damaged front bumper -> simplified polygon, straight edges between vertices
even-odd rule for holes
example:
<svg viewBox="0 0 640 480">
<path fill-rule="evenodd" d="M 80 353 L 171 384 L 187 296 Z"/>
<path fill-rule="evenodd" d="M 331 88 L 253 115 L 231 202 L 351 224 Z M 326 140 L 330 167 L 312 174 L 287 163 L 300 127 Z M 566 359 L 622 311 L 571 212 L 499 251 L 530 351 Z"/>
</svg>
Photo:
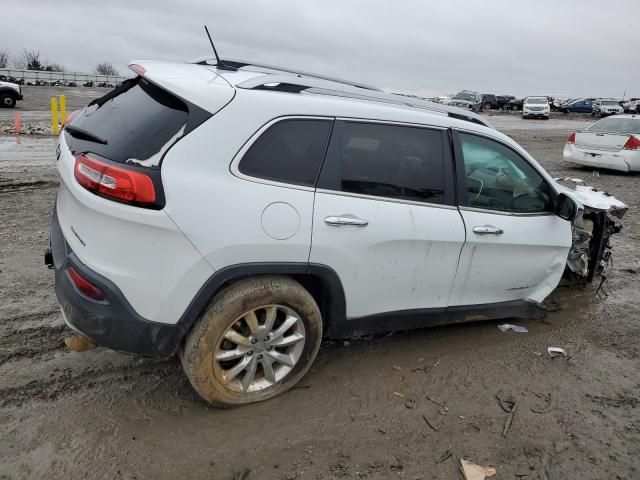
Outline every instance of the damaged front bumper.
<svg viewBox="0 0 640 480">
<path fill-rule="evenodd" d="M 621 231 L 622 227 L 621 220 L 628 209 L 627 205 L 607 193 L 585 185 L 581 179 L 567 178 L 556 178 L 555 180 L 561 191 L 568 194 L 582 205 L 582 209 L 572 226 L 572 244 L 567 261 L 567 266 L 570 271 L 592 283 L 595 276 L 606 276 L 606 269 L 610 261 L 612 253 L 609 240 L 612 235 Z M 571 189 L 566 185 L 575 185 L 575 189 Z"/>
</svg>

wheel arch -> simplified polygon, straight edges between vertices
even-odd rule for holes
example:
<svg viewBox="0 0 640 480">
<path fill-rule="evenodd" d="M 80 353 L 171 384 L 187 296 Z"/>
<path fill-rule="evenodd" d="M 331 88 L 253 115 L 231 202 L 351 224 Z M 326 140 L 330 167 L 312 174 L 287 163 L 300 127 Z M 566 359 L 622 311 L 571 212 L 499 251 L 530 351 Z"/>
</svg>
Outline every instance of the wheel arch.
<svg viewBox="0 0 640 480">
<path fill-rule="evenodd" d="M 288 276 L 299 282 L 314 298 L 318 305 L 322 314 L 324 335 L 329 336 L 346 317 L 346 302 L 343 288 L 337 273 L 330 267 L 320 264 L 294 263 L 281 262 L 265 263 L 261 262 L 234 265 L 222 268 L 214 273 L 203 285 L 187 308 L 177 324 L 180 343 L 204 311 L 215 295 L 223 289 L 242 279 L 259 276 L 276 275 Z"/>
</svg>

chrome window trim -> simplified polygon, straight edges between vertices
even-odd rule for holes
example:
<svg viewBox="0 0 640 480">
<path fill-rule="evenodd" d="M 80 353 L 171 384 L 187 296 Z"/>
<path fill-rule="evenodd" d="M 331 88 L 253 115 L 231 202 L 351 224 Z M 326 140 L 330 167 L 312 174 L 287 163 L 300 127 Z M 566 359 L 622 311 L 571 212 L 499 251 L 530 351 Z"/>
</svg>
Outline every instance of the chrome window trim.
<svg viewBox="0 0 640 480">
<path fill-rule="evenodd" d="M 495 210 L 466 206 L 460 206 L 459 209 L 461 211 L 468 211 L 482 213 L 493 214 L 507 216 L 530 217 L 555 216 L 555 213 L 551 212 L 511 212 Z"/>
<path fill-rule="evenodd" d="M 340 121 L 362 123 L 367 123 L 385 125 L 395 125 L 409 127 L 421 128 L 437 130 L 443 131 L 444 130 L 448 130 L 449 126 L 427 124 L 421 123 L 386 120 L 352 117 L 335 117 L 335 121 Z M 450 117 L 442 116 L 443 119 L 446 119 Z"/>
<path fill-rule="evenodd" d="M 391 203 L 396 203 L 417 206 L 455 210 L 459 208 L 452 205 L 439 204 L 424 202 L 401 199 L 380 196 L 376 196 L 356 193 L 331 190 L 327 189 L 316 189 L 316 193 L 320 193 L 354 198 L 360 198 L 366 200 L 372 200 Z"/>
<path fill-rule="evenodd" d="M 311 192 L 315 192 L 315 186 L 310 186 L 300 185 L 293 183 L 281 182 L 273 180 L 247 175 L 243 173 L 239 170 L 239 164 L 246 153 L 262 134 L 273 125 L 282 121 L 295 119 L 310 120 L 324 120 L 333 122 L 336 117 L 321 116 L 291 115 L 277 117 L 269 121 L 260 127 L 257 131 L 253 133 L 240 149 L 234 156 L 229 167 L 229 169 L 233 176 L 254 183 Z"/>
</svg>

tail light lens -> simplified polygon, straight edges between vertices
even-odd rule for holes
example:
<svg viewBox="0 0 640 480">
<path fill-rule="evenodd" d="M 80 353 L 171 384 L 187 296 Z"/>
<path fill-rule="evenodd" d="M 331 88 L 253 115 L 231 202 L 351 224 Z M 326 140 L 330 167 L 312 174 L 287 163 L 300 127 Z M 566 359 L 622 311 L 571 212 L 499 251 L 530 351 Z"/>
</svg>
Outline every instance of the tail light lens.
<svg viewBox="0 0 640 480">
<path fill-rule="evenodd" d="M 76 268 L 70 267 L 67 271 L 71 279 L 74 284 L 82 294 L 94 300 L 101 301 L 105 299 L 104 293 L 97 287 L 91 283 L 77 272 Z"/>
<path fill-rule="evenodd" d="M 156 201 L 156 195 L 153 181 L 150 176 L 140 172 L 116 166 L 85 155 L 77 155 L 74 172 L 75 179 L 85 188 L 95 193 L 135 205 L 144 206 L 152 206 Z"/>
<path fill-rule="evenodd" d="M 63 119 L 64 122 L 63 125 L 64 126 L 70 123 L 73 118 L 78 112 L 76 109 L 76 111 L 72 111 L 68 113 L 67 112 L 66 119 Z"/>
<path fill-rule="evenodd" d="M 624 150 L 640 150 L 640 139 L 634 136 L 629 136 L 629 138 L 623 147 Z"/>
<path fill-rule="evenodd" d="M 567 139 L 567 143 L 570 144 L 575 144 L 576 139 L 576 135 L 575 133 L 571 133 L 568 137 Z"/>
</svg>

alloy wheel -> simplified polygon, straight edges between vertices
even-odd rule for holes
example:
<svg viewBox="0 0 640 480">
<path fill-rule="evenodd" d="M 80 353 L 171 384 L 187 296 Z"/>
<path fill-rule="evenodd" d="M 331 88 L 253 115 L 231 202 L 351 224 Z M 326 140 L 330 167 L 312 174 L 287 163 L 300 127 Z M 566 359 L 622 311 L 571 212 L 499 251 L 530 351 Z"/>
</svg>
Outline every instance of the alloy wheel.
<svg viewBox="0 0 640 480">
<path fill-rule="evenodd" d="M 235 320 L 224 332 L 214 351 L 213 359 L 214 374 L 218 380 L 230 390 L 238 392 L 256 392 L 270 387 L 283 379 L 296 365 L 300 359 L 305 345 L 305 327 L 300 315 L 291 308 L 281 305 L 266 305 L 248 311 Z"/>
</svg>

